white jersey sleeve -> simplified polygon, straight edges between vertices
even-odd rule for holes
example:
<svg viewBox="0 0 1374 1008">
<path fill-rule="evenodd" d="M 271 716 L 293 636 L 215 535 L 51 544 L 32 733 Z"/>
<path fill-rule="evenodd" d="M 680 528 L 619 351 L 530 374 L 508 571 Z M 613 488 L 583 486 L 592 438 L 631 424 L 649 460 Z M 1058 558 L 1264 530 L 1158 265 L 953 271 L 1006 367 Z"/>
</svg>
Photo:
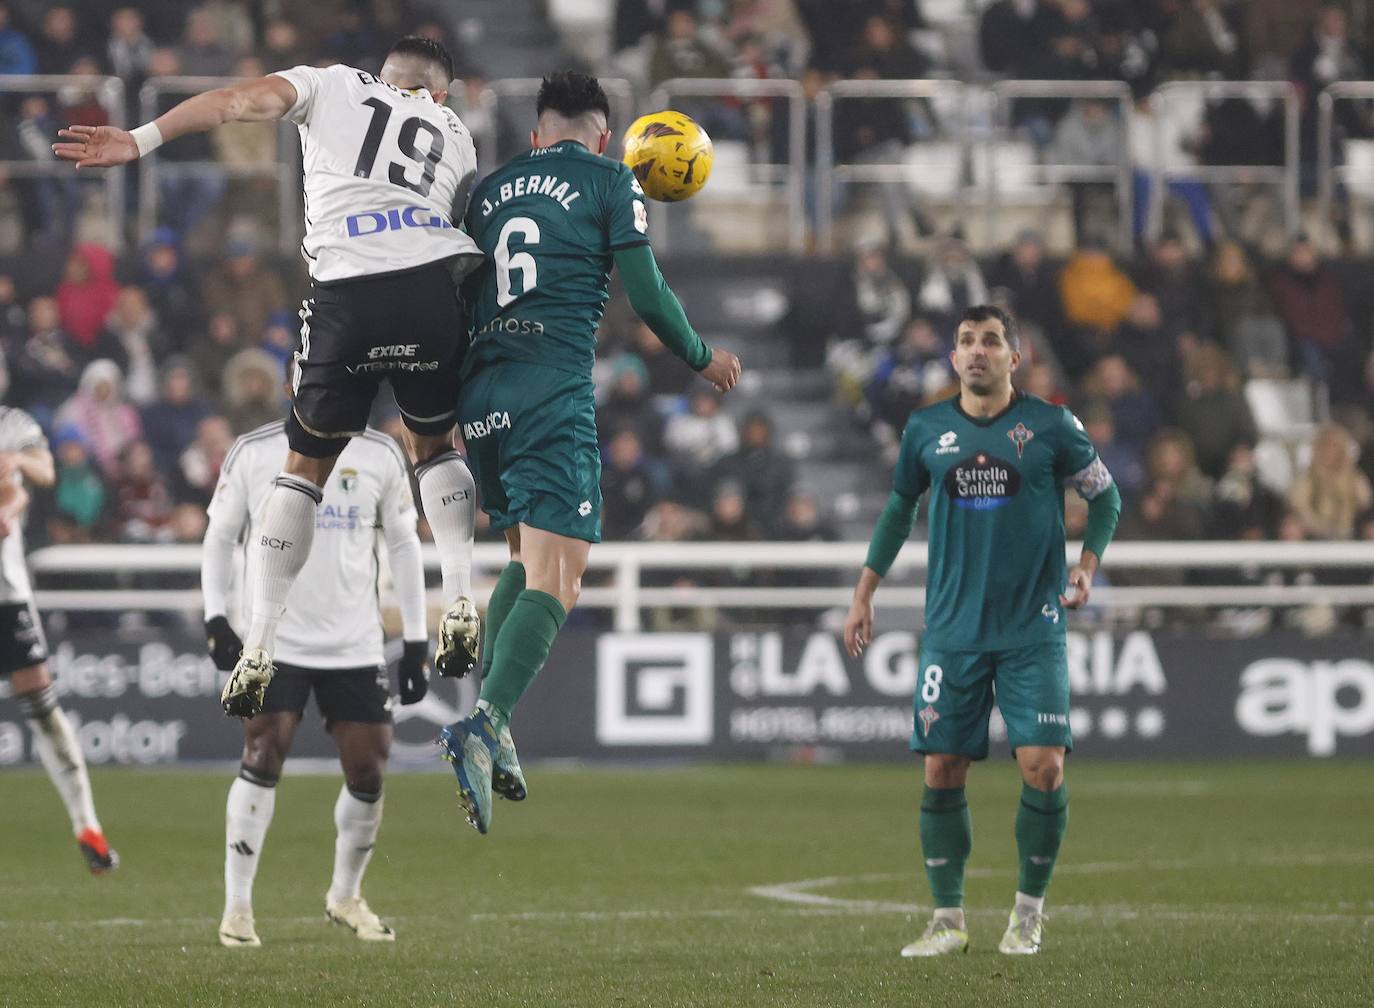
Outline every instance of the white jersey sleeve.
<svg viewBox="0 0 1374 1008">
<path fill-rule="evenodd" d="M 32 590 L 26 561 L 21 519 L 12 532 L 0 542 L 0 604 L 32 603 Z M 47 449 L 47 441 L 38 423 L 26 411 L 13 407 L 0 406 L 0 453 L 16 453 L 38 448 Z M 12 478 L 16 484 L 22 483 L 22 474 L 16 471 Z"/>
<path fill-rule="evenodd" d="M 479 263 L 482 253 L 460 226 L 476 173 L 476 154 L 471 134 L 454 111 L 435 102 L 427 90 L 401 90 L 365 72 L 341 64 L 322 69 L 300 66 L 277 72 L 295 88 L 297 100 L 285 116 L 299 127 L 303 153 L 306 234 L 301 249 L 316 283 L 325 283 L 401 271 L 437 261 L 456 259 L 462 273 Z"/>
</svg>

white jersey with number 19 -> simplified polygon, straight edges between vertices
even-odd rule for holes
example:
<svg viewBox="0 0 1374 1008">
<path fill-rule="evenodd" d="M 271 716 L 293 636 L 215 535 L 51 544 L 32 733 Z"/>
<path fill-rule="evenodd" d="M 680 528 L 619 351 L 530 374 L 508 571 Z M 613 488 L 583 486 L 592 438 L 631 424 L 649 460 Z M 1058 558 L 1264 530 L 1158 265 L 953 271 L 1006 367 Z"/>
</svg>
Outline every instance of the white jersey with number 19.
<svg viewBox="0 0 1374 1008">
<path fill-rule="evenodd" d="M 323 69 L 303 65 L 277 72 L 294 86 L 298 99 L 285 116 L 299 127 L 303 152 L 306 235 L 301 247 L 313 280 L 321 284 L 397 272 L 458 256 L 471 261 L 460 265 L 459 276 L 482 260 L 476 244 L 459 228 L 476 173 L 475 146 L 468 130 L 452 110 L 435 102 L 427 89 L 401 90 L 369 73 L 339 64 Z"/>
</svg>

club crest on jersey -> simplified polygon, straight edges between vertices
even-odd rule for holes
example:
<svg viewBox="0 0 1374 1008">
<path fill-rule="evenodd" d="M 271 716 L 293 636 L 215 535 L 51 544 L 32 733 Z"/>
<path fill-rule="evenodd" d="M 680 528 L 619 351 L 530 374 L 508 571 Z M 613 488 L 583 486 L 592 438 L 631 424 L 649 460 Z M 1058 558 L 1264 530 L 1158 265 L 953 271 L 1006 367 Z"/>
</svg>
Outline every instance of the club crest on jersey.
<svg viewBox="0 0 1374 1008">
<path fill-rule="evenodd" d="M 1000 508 L 1016 496 L 1020 488 L 1021 476 L 1013 464 L 980 450 L 973 455 L 954 462 L 946 472 L 943 480 L 945 491 L 956 506 L 962 509 L 984 511 Z"/>
<path fill-rule="evenodd" d="M 927 706 L 918 712 L 917 716 L 922 725 L 923 734 L 928 737 L 932 726 L 941 716 L 931 705 L 927 704 Z"/>
<path fill-rule="evenodd" d="M 344 468 L 340 470 L 340 477 L 339 482 L 341 489 L 345 492 L 351 492 L 356 489 L 358 482 L 358 470 L 351 468 Z"/>
<path fill-rule="evenodd" d="M 1034 433 L 1023 424 L 1019 422 L 1016 426 L 1007 432 L 1007 436 L 1015 444 L 1019 460 L 1023 456 L 1025 445 L 1034 438 Z"/>
</svg>

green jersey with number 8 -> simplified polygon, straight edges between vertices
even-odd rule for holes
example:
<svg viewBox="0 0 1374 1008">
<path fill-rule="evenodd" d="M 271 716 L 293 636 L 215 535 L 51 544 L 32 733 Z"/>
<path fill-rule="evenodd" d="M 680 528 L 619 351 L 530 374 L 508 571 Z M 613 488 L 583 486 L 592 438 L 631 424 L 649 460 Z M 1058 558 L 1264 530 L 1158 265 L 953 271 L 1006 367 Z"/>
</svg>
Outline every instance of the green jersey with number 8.
<svg viewBox="0 0 1374 1008">
<path fill-rule="evenodd" d="M 521 361 L 552 367 L 590 378 L 594 361 L 597 328 L 607 301 L 614 251 L 648 243 L 647 214 L 642 189 L 627 165 L 595 154 L 576 141 L 564 141 L 520 155 L 486 177 L 474 191 L 466 217 L 466 229 L 488 258 L 463 284 L 472 344 L 465 361 L 465 375 L 498 361 Z"/>
</svg>

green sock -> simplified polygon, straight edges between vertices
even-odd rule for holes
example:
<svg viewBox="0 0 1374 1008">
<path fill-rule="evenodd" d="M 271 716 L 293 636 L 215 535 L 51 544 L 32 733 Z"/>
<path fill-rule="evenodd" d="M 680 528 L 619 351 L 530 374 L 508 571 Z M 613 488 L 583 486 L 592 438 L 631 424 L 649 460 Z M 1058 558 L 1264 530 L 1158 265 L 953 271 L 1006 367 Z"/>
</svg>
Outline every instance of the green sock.
<svg viewBox="0 0 1374 1008">
<path fill-rule="evenodd" d="M 1066 786 L 1062 784 L 1058 789 L 1048 792 L 1036 790 L 1027 785 L 1023 786 L 1015 827 L 1015 832 L 1020 860 L 1019 879 L 1019 891 L 1033 897 L 1043 897 L 1049 884 L 1059 849 L 1068 821 L 1068 798 Z"/>
<path fill-rule="evenodd" d="M 525 589 L 520 592 L 503 623 L 500 633 L 495 639 L 491 669 L 481 687 L 480 699 L 494 710 L 492 720 L 498 730 L 508 721 L 519 699 L 540 670 L 547 657 L 556 635 L 566 619 L 566 612 L 556 597 L 540 591 Z"/>
<path fill-rule="evenodd" d="M 919 830 L 923 857 L 935 907 L 962 907 L 964 898 L 964 874 L 972 843 L 971 819 L 964 788 L 937 789 L 926 786 L 923 792 L 920 808 Z"/>
<path fill-rule="evenodd" d="M 481 675 L 483 681 L 489 675 L 494 657 L 495 643 L 502 625 L 509 614 L 518 596 L 525 589 L 526 573 L 523 563 L 511 560 L 502 571 L 492 591 L 484 618 L 484 636 Z"/>
</svg>

